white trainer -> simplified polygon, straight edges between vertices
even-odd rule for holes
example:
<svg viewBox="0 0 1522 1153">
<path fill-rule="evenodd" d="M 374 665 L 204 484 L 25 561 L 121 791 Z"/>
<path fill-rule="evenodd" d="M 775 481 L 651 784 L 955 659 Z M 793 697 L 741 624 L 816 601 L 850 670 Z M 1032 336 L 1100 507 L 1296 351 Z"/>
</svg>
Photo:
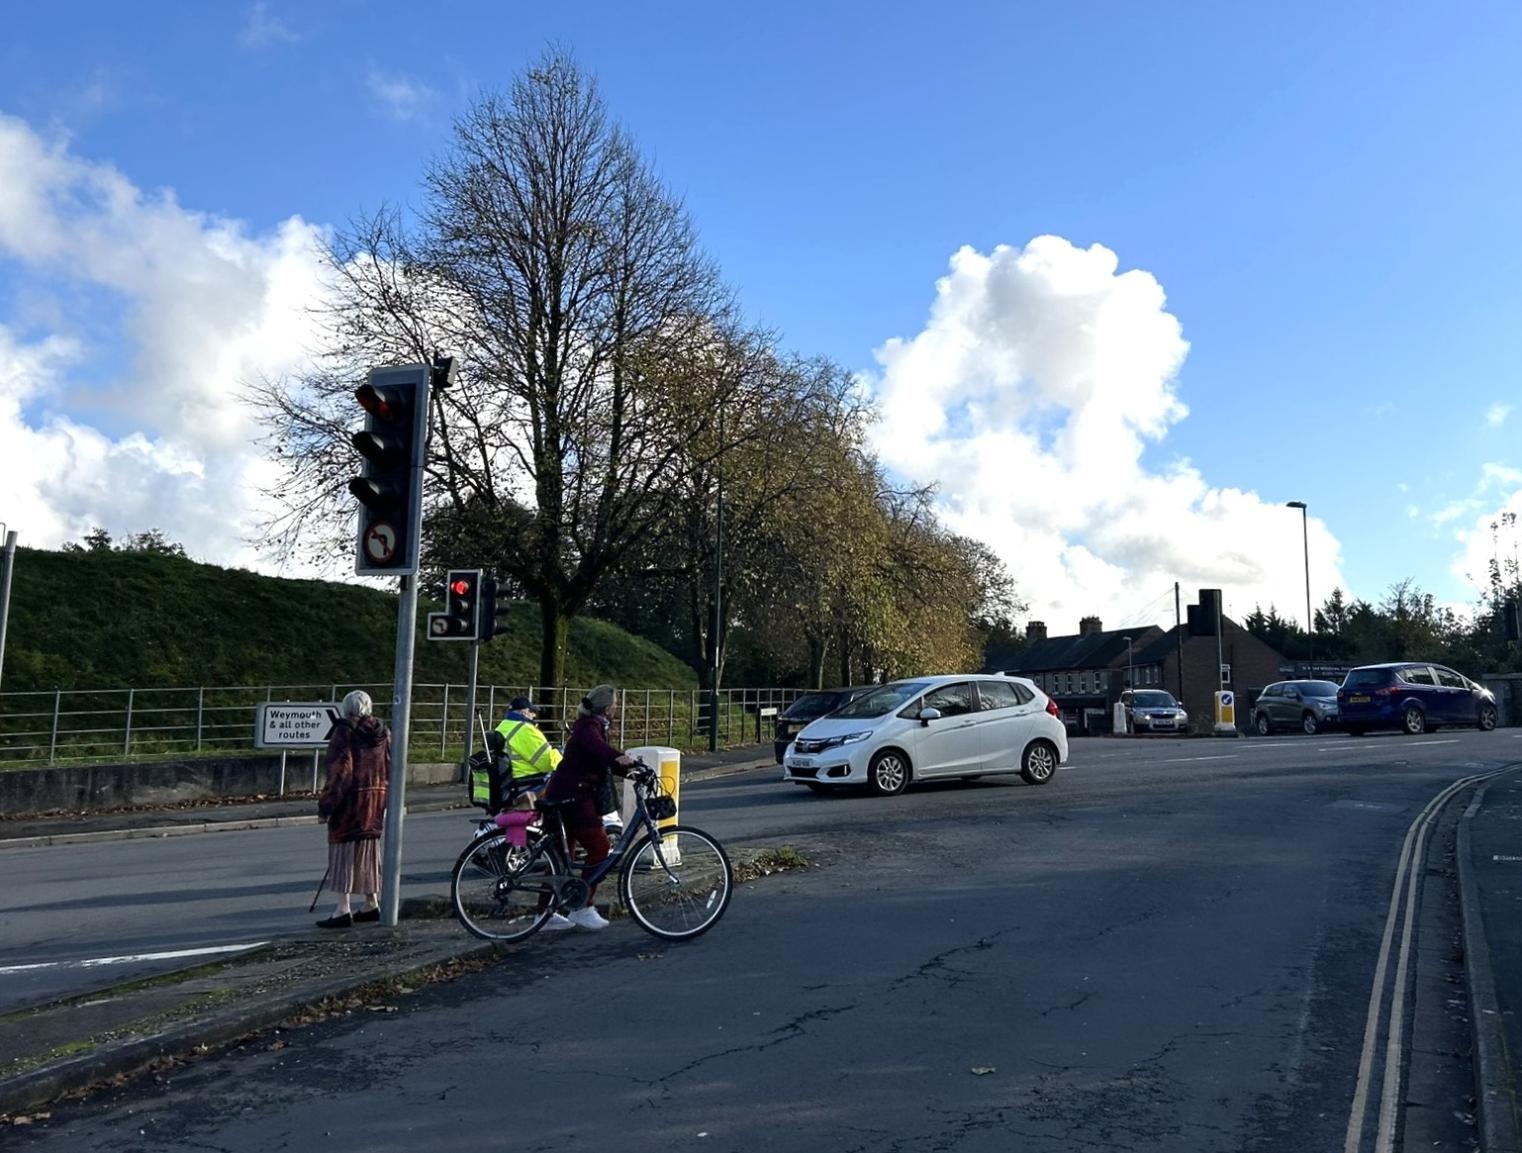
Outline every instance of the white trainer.
<svg viewBox="0 0 1522 1153">
<path fill-rule="evenodd" d="M 610 922 L 599 914 L 595 907 L 590 905 L 569 914 L 568 923 L 581 927 L 594 930 L 599 930 L 607 927 Z"/>
<path fill-rule="evenodd" d="M 566 930 L 574 927 L 575 922 L 558 913 L 552 913 L 549 919 L 543 926 L 543 931 L 549 931 Z"/>
</svg>

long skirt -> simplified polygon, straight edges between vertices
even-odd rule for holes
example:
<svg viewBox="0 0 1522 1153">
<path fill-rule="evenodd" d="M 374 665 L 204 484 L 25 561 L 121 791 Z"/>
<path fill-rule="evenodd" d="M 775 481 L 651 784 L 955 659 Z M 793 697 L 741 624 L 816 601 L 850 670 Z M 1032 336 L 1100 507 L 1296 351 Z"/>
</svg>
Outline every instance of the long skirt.
<svg viewBox="0 0 1522 1153">
<path fill-rule="evenodd" d="M 379 839 L 372 838 L 354 841 L 329 844 L 329 877 L 328 888 L 334 893 L 371 894 L 380 892 L 380 866 Z"/>
</svg>

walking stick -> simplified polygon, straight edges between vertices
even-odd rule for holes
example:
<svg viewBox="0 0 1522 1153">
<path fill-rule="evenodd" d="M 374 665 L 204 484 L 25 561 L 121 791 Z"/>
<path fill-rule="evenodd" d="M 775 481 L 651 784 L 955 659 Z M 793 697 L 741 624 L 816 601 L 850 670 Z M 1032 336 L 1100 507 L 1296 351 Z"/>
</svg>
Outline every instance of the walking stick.
<svg viewBox="0 0 1522 1153">
<path fill-rule="evenodd" d="M 317 902 L 327 882 L 331 867 L 330 865 L 325 871 L 320 881 L 308 910 L 309 914 L 314 911 Z"/>
</svg>

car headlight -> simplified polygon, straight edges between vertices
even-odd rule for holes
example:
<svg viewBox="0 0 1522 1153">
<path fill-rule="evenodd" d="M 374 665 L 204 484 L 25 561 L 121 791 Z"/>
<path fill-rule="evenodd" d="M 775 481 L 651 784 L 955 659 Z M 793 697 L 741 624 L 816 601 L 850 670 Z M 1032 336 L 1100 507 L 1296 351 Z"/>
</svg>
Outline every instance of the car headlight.
<svg viewBox="0 0 1522 1153">
<path fill-rule="evenodd" d="M 847 745 L 861 742 L 870 738 L 873 734 L 872 730 L 867 730 L 844 735 L 838 738 L 836 742 L 839 745 Z"/>
</svg>

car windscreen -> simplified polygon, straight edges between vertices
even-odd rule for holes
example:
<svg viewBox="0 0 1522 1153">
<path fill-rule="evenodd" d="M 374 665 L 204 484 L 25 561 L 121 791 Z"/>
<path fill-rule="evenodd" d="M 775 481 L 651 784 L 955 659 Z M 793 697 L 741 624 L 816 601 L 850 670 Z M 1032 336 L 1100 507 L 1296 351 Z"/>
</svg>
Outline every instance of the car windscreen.
<svg viewBox="0 0 1522 1153">
<path fill-rule="evenodd" d="M 1372 687 L 1382 685 L 1389 681 L 1392 675 L 1390 669 L 1355 669 L 1350 671 L 1344 681 L 1342 688 L 1347 689 L 1359 687 Z"/>
<path fill-rule="evenodd" d="M 1313 680 L 1311 681 L 1297 682 L 1296 686 L 1303 696 L 1322 697 L 1334 697 L 1339 687 L 1336 683 L 1324 680 Z"/>
<path fill-rule="evenodd" d="M 1174 698 L 1168 692 L 1154 691 L 1137 691 L 1133 693 L 1132 700 L 1133 707 L 1144 708 L 1169 708 L 1177 706 Z"/>
<path fill-rule="evenodd" d="M 806 694 L 791 704 L 783 715 L 790 719 L 803 718 L 816 718 L 833 710 L 842 698 L 840 694 L 820 692 Z"/>
<path fill-rule="evenodd" d="M 876 688 L 837 710 L 833 715 L 839 718 L 872 718 L 884 716 L 898 709 L 930 687 L 930 683 L 922 681 L 905 681 L 892 683 Z"/>
</svg>

